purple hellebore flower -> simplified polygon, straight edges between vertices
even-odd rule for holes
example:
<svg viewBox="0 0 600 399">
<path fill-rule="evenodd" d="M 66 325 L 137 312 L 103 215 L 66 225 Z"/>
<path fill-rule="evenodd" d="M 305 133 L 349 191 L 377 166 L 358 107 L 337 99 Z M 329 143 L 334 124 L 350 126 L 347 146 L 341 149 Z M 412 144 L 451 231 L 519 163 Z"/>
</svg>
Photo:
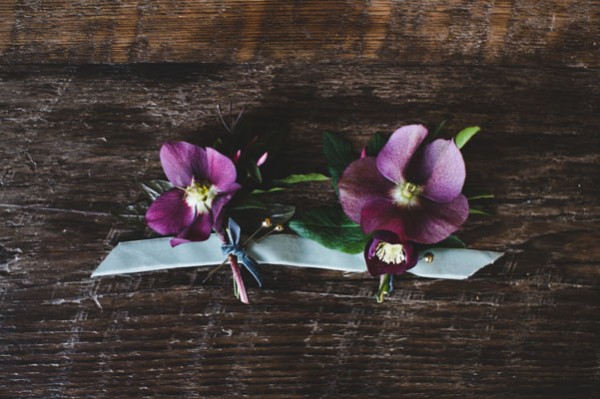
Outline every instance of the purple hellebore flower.
<svg viewBox="0 0 600 399">
<path fill-rule="evenodd" d="M 161 235 L 177 235 L 170 240 L 171 246 L 193 241 L 202 241 L 208 239 L 213 228 L 219 229 L 222 223 L 224 207 L 240 187 L 236 182 L 236 170 L 232 160 L 211 148 L 202 148 L 186 142 L 168 142 L 161 147 L 160 154 L 161 163 L 166 176 L 175 188 L 164 193 L 153 202 L 146 213 L 146 221 L 148 226 Z"/>
<path fill-rule="evenodd" d="M 339 196 L 343 209 L 350 219 L 361 224 L 362 230 L 367 234 L 378 231 L 386 231 L 394 233 L 402 243 L 413 242 L 430 244 L 439 242 L 457 230 L 466 221 L 468 214 L 468 202 L 465 196 L 461 194 L 466 175 L 464 162 L 461 152 L 452 140 L 438 139 L 429 144 L 421 146 L 428 133 L 423 125 L 409 125 L 396 130 L 376 158 L 367 157 L 356 160 L 347 167 L 339 181 Z"/>
<path fill-rule="evenodd" d="M 408 242 L 401 242 L 395 234 L 384 231 L 378 231 L 365 247 L 364 255 L 368 270 L 372 276 L 376 276 L 384 274 L 402 274 L 407 270 L 415 266 L 418 260 L 418 255 L 412 243 Z"/>
</svg>

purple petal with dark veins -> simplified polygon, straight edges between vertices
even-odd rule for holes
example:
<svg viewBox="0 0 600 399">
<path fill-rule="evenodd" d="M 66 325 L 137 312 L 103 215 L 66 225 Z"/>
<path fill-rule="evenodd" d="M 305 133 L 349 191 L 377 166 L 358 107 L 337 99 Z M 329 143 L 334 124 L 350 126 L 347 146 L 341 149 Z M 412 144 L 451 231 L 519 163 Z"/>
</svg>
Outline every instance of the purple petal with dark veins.
<svg viewBox="0 0 600 399">
<path fill-rule="evenodd" d="M 186 187 L 190 185 L 195 174 L 199 170 L 206 170 L 207 160 L 207 156 L 206 151 L 202 148 L 186 142 L 167 142 L 161 147 L 160 154 L 161 163 L 165 174 L 170 182 L 177 187 Z"/>
<path fill-rule="evenodd" d="M 378 199 L 370 202 L 363 207 L 361 214 L 360 224 L 362 229 L 365 234 L 369 234 L 374 232 L 383 230 L 391 232 L 398 236 L 401 241 L 408 241 L 411 239 L 407 234 L 406 230 L 406 225 L 411 217 L 411 213 L 407 207 L 399 207 L 389 200 L 384 200 Z"/>
<path fill-rule="evenodd" d="M 459 229 L 466 220 L 468 216 L 469 207 L 467 199 L 464 195 L 460 194 L 455 199 L 445 203 L 437 203 L 424 198 L 419 198 L 420 207 L 414 209 L 415 220 L 419 221 L 418 225 L 412 227 L 408 232 L 415 235 L 414 241 L 427 244 L 432 244 L 441 241 Z"/>
<path fill-rule="evenodd" d="M 189 243 L 192 241 L 186 239 L 177 237 L 174 237 L 170 239 L 169 244 L 170 242 L 171 247 L 175 247 L 182 244 Z"/>
<path fill-rule="evenodd" d="M 418 257 L 418 251 L 417 251 L 412 243 L 406 242 L 408 243 L 404 243 L 406 260 L 405 261 L 406 266 L 405 271 L 410 269 L 414 267 L 418 262 L 419 258 Z"/>
<path fill-rule="evenodd" d="M 145 216 L 146 222 L 149 227 L 161 235 L 167 235 L 176 234 L 180 232 L 194 221 L 194 210 L 184 202 L 184 191 L 179 189 L 171 189 L 160 196 L 151 204 Z"/>
<path fill-rule="evenodd" d="M 205 214 L 200 214 L 192 224 L 186 228 L 179 234 L 171 239 L 170 243 L 172 247 L 185 243 L 190 242 L 204 241 L 209 238 L 212 230 L 212 219 L 209 213 L 203 213 Z"/>
<path fill-rule="evenodd" d="M 375 158 L 371 157 L 365 157 L 357 160 L 351 163 L 345 170 L 338 183 L 339 193 L 339 198 L 345 213 L 352 220 L 359 223 L 361 218 L 361 211 L 366 204 L 376 199 L 386 200 L 391 201 L 390 191 L 394 188 L 394 184 L 381 175 L 377 168 Z"/>
<path fill-rule="evenodd" d="M 455 198 L 461 193 L 464 183 L 466 175 L 464 160 L 460 151 L 452 140 L 445 140 L 439 139 L 426 146 L 423 151 L 421 156 L 415 159 L 415 164 L 410 166 L 411 174 L 413 170 L 417 175 L 407 177 L 409 180 L 422 185 L 423 191 L 421 195 L 435 202 L 447 202 Z"/>
<path fill-rule="evenodd" d="M 235 183 L 229 187 L 235 189 L 231 190 L 223 195 L 220 195 L 213 201 L 211 210 L 212 220 L 213 226 L 216 231 L 220 231 L 222 227 L 223 219 L 225 215 L 224 209 L 225 205 L 229 202 L 235 193 L 240 187 L 240 186 Z"/>
<path fill-rule="evenodd" d="M 394 241 L 388 241 L 382 238 L 381 234 L 377 233 L 371 242 L 367 244 L 364 254 L 369 273 L 373 276 L 378 276 L 384 274 L 401 274 L 405 272 L 409 269 L 415 266 L 418 260 L 418 255 L 414 248 L 413 244 L 409 242 L 403 243 L 406 260 L 400 263 L 387 263 L 378 258 L 375 254 L 377 247 L 380 242 L 385 242 L 395 244 L 399 243 Z M 381 232 L 385 234 L 389 232 Z"/>
<path fill-rule="evenodd" d="M 428 134 L 427 129 L 422 125 L 411 125 L 402 127 L 394 132 L 386 144 L 377 156 L 377 168 L 386 178 L 393 182 L 398 183 L 406 181 L 404 172 L 412 157 Z"/>
<path fill-rule="evenodd" d="M 364 207 L 361 217 L 361 227 L 366 234 L 380 230 L 390 231 L 398 235 L 401 240 L 422 243 L 436 243 L 446 238 L 451 234 L 459 229 L 468 217 L 468 201 L 463 195 L 459 195 L 453 200 L 446 203 L 437 203 L 424 198 L 420 198 L 408 207 L 400 207 L 390 202 L 378 200 L 371 202 Z"/>
<path fill-rule="evenodd" d="M 211 183 L 217 187 L 218 191 L 222 192 L 224 191 L 228 191 L 231 185 L 235 183 L 237 175 L 235 166 L 231 159 L 211 148 L 206 148 L 206 169 L 202 171 L 198 171 L 198 173 L 204 173 L 204 177 L 208 178 Z"/>
</svg>

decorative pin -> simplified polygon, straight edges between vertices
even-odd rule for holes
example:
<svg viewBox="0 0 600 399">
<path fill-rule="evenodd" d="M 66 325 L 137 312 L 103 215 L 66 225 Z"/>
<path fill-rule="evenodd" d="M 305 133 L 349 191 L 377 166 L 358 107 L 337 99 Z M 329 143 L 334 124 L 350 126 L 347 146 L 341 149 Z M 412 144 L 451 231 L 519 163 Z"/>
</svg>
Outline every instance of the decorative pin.
<svg viewBox="0 0 600 399">
<path fill-rule="evenodd" d="M 427 263 L 432 263 L 434 259 L 434 257 L 433 253 L 429 252 L 427 252 L 423 257 L 422 259 Z"/>
<path fill-rule="evenodd" d="M 262 229 L 266 228 L 270 228 L 272 225 L 271 219 L 267 217 L 268 218 L 265 218 L 261 224 L 261 226 L 246 239 L 242 245 L 243 246 L 244 246 L 258 234 Z"/>
<path fill-rule="evenodd" d="M 272 227 L 272 222 L 270 218 L 265 218 L 257 230 L 250 235 L 239 248 L 242 249 L 261 231 L 266 228 Z M 228 263 L 228 259 L 225 259 L 223 262 L 211 270 L 207 275 L 202 282 L 203 284 L 207 281 L 217 272 L 224 266 Z M 255 241 L 259 242 L 266 237 L 274 232 L 280 232 L 284 229 L 282 225 L 276 225 L 274 228 Z M 249 268 L 247 264 L 246 267 L 257 280 L 260 286 L 263 283 L 259 281 L 258 274 L 253 270 L 257 270 L 253 268 L 252 269 L 252 265 L 249 261 L 250 265 Z M 226 231 L 231 232 L 231 227 Z M 236 225 L 236 229 L 240 227 Z"/>
<path fill-rule="evenodd" d="M 285 228 L 281 225 L 279 224 L 274 227 L 274 228 L 258 239 L 256 241 L 257 243 L 261 241 L 265 238 L 275 232 L 282 232 L 284 229 Z"/>
</svg>

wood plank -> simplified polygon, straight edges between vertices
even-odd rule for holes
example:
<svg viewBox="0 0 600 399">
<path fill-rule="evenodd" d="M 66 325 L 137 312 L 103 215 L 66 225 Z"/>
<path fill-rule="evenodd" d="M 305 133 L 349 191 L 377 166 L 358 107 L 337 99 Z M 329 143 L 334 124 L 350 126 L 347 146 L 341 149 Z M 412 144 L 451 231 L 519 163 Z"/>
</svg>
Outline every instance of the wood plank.
<svg viewBox="0 0 600 399">
<path fill-rule="evenodd" d="M 286 2 L 270 0 L 245 1 L 187 0 L 175 2 L 163 0 L 149 2 L 128 0 L 119 2 L 104 0 L 69 2 L 55 0 L 40 2 L 3 1 L 0 5 L 0 51 L 2 63 L 74 63 L 181 62 L 267 62 L 296 60 L 328 61 L 345 60 L 390 62 L 396 65 L 448 64 L 485 65 L 554 65 L 590 68 L 600 67 L 600 3 L 596 0 L 496 0 L 474 1 L 461 0 L 407 1 L 372 0 L 352 1 L 347 0 Z"/>
<path fill-rule="evenodd" d="M 600 250 L 598 246 L 600 137 L 599 70 L 540 67 L 397 66 L 338 62 L 325 64 L 252 65 L 192 64 L 105 66 L 0 66 L 0 76 L 0 340 L 0 397 L 215 397 L 242 396 L 308 398 L 342 396 L 366 397 L 591 398 L 598 393 Z M 397 126 L 412 122 L 435 122 L 449 117 L 448 130 L 454 132 L 468 124 L 480 124 L 485 131 L 465 148 L 469 171 L 468 189 L 497 195 L 487 206 L 494 216 L 471 218 L 461 235 L 472 247 L 508 251 L 508 256 L 467 281 L 442 281 L 405 277 L 398 282 L 396 293 L 380 306 L 373 299 L 377 283 L 368 276 L 264 266 L 265 289 L 250 287 L 251 306 L 244 305 L 232 298 L 230 276 L 226 271 L 202 285 L 207 269 L 179 270 L 92 280 L 89 275 L 114 242 L 143 236 L 110 217 L 110 212 L 136 199 L 138 182 L 162 176 L 157 150 L 164 140 L 183 139 L 207 145 L 220 133 L 214 106 L 232 101 L 248 109 L 246 121 L 261 130 L 284 125 L 290 133 L 281 158 L 270 160 L 280 173 L 324 171 L 319 138 L 324 130 L 337 131 L 360 148 L 375 131 L 391 132 Z M 280 198 L 304 207 L 336 201 L 327 183 L 296 188 Z"/>
</svg>

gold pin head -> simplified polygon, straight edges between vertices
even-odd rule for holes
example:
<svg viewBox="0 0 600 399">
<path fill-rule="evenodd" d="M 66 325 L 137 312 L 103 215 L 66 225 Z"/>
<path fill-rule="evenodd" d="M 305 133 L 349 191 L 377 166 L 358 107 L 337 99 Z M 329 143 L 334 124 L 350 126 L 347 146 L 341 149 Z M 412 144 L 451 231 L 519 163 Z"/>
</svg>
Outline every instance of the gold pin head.
<svg viewBox="0 0 600 399">
<path fill-rule="evenodd" d="M 268 228 L 272 226 L 272 223 L 270 218 L 265 218 L 262 223 L 262 227 L 264 228 Z"/>
<path fill-rule="evenodd" d="M 274 229 L 276 232 L 280 232 L 284 230 L 284 227 L 281 225 L 277 225 Z"/>
<path fill-rule="evenodd" d="M 430 252 L 429 252 L 424 255 L 423 260 L 427 263 L 432 263 L 434 259 L 434 255 Z"/>
</svg>

